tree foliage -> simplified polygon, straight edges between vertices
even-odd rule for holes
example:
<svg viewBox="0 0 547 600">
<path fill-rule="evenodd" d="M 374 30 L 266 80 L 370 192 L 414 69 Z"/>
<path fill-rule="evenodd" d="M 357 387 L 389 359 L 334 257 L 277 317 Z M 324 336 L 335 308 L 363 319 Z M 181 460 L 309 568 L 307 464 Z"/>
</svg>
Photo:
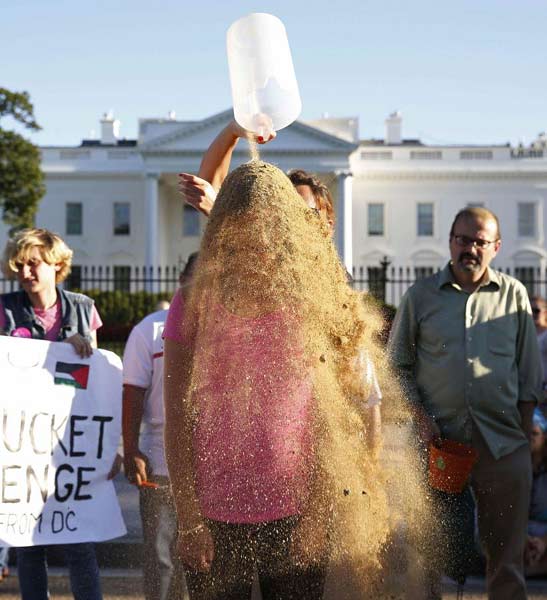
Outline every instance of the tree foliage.
<svg viewBox="0 0 547 600">
<path fill-rule="evenodd" d="M 0 206 L 3 221 L 14 229 L 33 225 L 36 212 L 41 198 L 45 192 L 45 187 L 43 181 L 43 174 L 40 167 L 40 151 L 35 145 L 18 133 L 4 128 L 0 125 Z M 41 129 L 34 117 L 32 104 L 28 92 L 12 92 L 0 86 L 0 119 L 10 117 L 28 129 L 35 131 Z"/>
</svg>

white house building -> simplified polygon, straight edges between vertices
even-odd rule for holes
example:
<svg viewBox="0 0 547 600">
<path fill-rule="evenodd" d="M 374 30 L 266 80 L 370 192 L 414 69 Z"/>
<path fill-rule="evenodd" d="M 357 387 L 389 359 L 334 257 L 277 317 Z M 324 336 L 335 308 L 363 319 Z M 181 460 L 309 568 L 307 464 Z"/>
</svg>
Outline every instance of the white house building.
<svg viewBox="0 0 547 600">
<path fill-rule="evenodd" d="M 545 232 L 547 225 L 547 148 L 544 134 L 529 148 L 504 146 L 433 146 L 402 137 L 402 116 L 396 112 L 386 119 L 386 137 L 380 140 L 358 138 L 358 119 L 322 119 L 306 122 L 298 121 L 280 132 L 274 142 L 260 148 L 261 159 L 275 164 L 282 169 L 301 168 L 318 174 L 329 185 L 334 196 L 337 219 L 336 242 L 345 264 L 373 279 L 385 257 L 393 267 L 405 266 L 419 277 L 443 265 L 448 257 L 448 232 L 455 213 L 467 205 L 483 205 L 499 215 L 504 242 L 496 264 L 526 273 L 530 269 L 544 273 L 547 267 Z M 231 109 L 200 121 L 177 121 L 172 114 L 166 119 L 140 119 L 138 140 L 120 139 L 118 122 L 109 114 L 102 119 L 100 140 L 84 140 L 79 147 L 51 146 L 41 148 L 47 191 L 37 215 L 37 224 L 59 232 L 74 250 L 75 275 L 83 266 L 107 266 L 122 281 L 133 267 L 145 265 L 181 265 L 191 251 L 197 250 L 205 220 L 192 207 L 184 206 L 177 192 L 177 174 L 182 171 L 197 172 L 204 150 L 232 117 Z M 234 167 L 249 159 L 249 149 L 243 140 L 234 153 Z M 5 244 L 6 229 L 0 227 L 0 243 Z"/>
<path fill-rule="evenodd" d="M 400 117 L 397 113 L 386 119 L 386 140 L 362 140 L 350 159 L 354 180 L 353 205 L 354 256 L 356 264 L 375 265 L 385 256 L 394 264 L 412 266 L 420 275 L 442 266 L 448 258 L 448 235 L 454 216 L 459 209 L 469 205 L 480 205 L 488 208 L 499 216 L 502 235 L 502 245 L 496 263 L 526 277 L 526 270 L 533 269 L 545 273 L 547 254 L 545 244 L 545 232 L 547 224 L 547 152 L 544 135 L 529 149 L 514 149 L 509 146 L 439 146 L 423 145 L 417 140 L 403 140 L 400 134 Z"/>
</svg>

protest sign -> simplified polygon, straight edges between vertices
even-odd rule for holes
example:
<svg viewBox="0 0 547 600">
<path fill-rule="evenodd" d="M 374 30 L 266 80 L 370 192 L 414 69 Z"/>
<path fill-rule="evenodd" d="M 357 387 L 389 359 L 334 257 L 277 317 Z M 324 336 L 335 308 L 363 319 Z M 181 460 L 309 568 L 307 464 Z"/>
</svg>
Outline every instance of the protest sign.
<svg viewBox="0 0 547 600">
<path fill-rule="evenodd" d="M 16 546 L 102 541 L 124 535 L 126 531 L 113 483 L 106 478 L 117 452 L 121 426 L 122 365 L 120 359 L 111 352 L 95 350 L 90 358 L 80 358 L 70 344 L 0 336 L 0 380 L 3 384 L 0 399 L 0 543 Z"/>
</svg>

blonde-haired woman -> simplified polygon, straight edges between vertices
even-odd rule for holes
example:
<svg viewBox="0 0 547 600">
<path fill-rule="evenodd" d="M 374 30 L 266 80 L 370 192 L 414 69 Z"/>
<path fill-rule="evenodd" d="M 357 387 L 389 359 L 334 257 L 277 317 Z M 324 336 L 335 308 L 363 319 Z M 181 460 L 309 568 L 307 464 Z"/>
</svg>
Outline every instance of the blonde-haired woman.
<svg viewBox="0 0 547 600">
<path fill-rule="evenodd" d="M 19 231 L 7 242 L 2 263 L 2 271 L 9 279 L 17 279 L 21 287 L 18 291 L 0 295 L 0 331 L 7 335 L 52 341 L 69 342 L 80 357 L 89 357 L 97 345 L 96 332 L 102 322 L 92 299 L 84 295 L 66 291 L 57 286 L 69 275 L 73 252 L 58 235 L 46 229 L 31 228 Z M 76 600 L 100 600 L 102 596 L 97 562 L 93 543 L 75 543 L 63 546 L 70 573 L 72 591 Z M 18 576 L 23 600 L 48 600 L 48 592 L 46 546 L 17 547 Z M 114 477 L 114 468 L 108 477 Z"/>
<path fill-rule="evenodd" d="M 0 328 L 5 334 L 51 341 L 65 341 L 72 344 L 76 352 L 83 357 L 90 356 L 96 344 L 96 330 L 103 324 L 91 298 L 81 294 L 71 293 L 57 287 L 70 273 L 73 252 L 58 235 L 46 229 L 25 229 L 18 232 L 7 242 L 2 263 L 2 270 L 7 278 L 18 280 L 22 290 L 0 295 Z"/>
</svg>

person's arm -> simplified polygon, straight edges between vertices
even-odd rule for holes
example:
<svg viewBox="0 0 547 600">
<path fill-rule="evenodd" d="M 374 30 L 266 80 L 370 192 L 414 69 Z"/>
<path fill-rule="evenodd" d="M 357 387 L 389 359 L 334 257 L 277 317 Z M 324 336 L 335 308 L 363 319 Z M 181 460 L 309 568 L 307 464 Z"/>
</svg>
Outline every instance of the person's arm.
<svg viewBox="0 0 547 600">
<path fill-rule="evenodd" d="M 433 419 L 424 409 L 418 390 L 416 380 L 416 346 L 418 334 L 418 325 L 416 320 L 413 300 L 411 292 L 407 291 L 403 297 L 397 311 L 390 333 L 388 345 L 389 356 L 395 370 L 399 375 L 402 386 L 409 402 L 409 407 L 416 427 L 419 440 L 426 448 L 433 442 L 441 437 L 440 429 Z"/>
<path fill-rule="evenodd" d="M 211 211 L 218 192 L 224 180 L 228 174 L 233 152 L 240 138 L 245 137 L 246 133 L 235 121 L 231 121 L 216 137 L 206 151 L 202 159 L 199 171 L 197 176 L 187 173 L 179 173 L 179 190 L 185 202 L 189 204 L 208 217 Z"/>
<path fill-rule="evenodd" d="M 124 469 L 126 477 L 130 483 L 140 486 L 143 481 L 147 481 L 148 477 L 148 461 L 146 457 L 139 449 L 139 440 L 141 423 L 144 412 L 145 397 L 146 389 L 132 385 L 124 384 L 123 389 L 122 422 L 122 430 L 124 454 Z"/>
<path fill-rule="evenodd" d="M 516 358 L 518 370 L 519 388 L 517 405 L 521 419 L 521 427 L 527 438 L 531 440 L 533 410 L 542 399 L 542 383 L 543 377 L 537 337 L 527 293 L 524 286 L 518 286 L 517 291 L 518 315 L 517 353 Z"/>
<path fill-rule="evenodd" d="M 213 141 L 203 156 L 198 173 L 198 176 L 211 184 L 217 193 L 229 171 L 231 161 L 234 150 L 240 138 L 253 136 L 234 121 L 233 119 L 217 136 Z"/>
<path fill-rule="evenodd" d="M 189 391 L 191 374 L 192 356 L 192 348 L 166 337 L 164 347 L 164 396 L 165 418 L 164 438 L 167 463 L 179 525 L 178 549 L 182 562 L 193 570 L 206 571 L 210 568 L 214 551 L 212 538 L 203 517 L 195 489 L 193 453 L 193 416 Z"/>
<path fill-rule="evenodd" d="M 207 217 L 209 216 L 215 202 L 217 193 L 208 181 L 194 175 L 187 173 L 179 173 L 179 191 L 184 201 Z"/>
<path fill-rule="evenodd" d="M 76 333 L 69 337 L 64 340 L 65 343 L 69 343 L 73 347 L 75 352 L 82 358 L 89 358 L 93 352 L 93 348 L 97 348 L 96 335 L 95 336 L 95 340 L 88 341 L 86 338 L 78 333 Z"/>
<path fill-rule="evenodd" d="M 242 128 L 236 121 L 232 120 L 216 137 L 206 151 L 202 159 L 199 171 L 197 176 L 186 173 L 179 173 L 179 190 L 185 202 L 189 204 L 207 216 L 209 215 L 219 190 L 229 171 L 233 152 L 240 138 L 252 139 L 260 144 L 266 143 L 275 138 L 275 133 L 271 133 L 267 139 L 260 138 Z"/>
<path fill-rule="evenodd" d="M 154 351 L 152 330 L 148 326 L 147 322 L 141 322 L 132 329 L 125 345 L 123 360 L 122 428 L 122 434 L 124 453 L 123 459 L 125 475 L 130 483 L 139 486 L 148 479 L 151 474 L 148 459 L 145 454 L 140 451 L 139 442 L 141 425 L 144 413 L 146 398 L 146 392 L 152 385 L 154 366 L 153 355 Z"/>
<path fill-rule="evenodd" d="M 93 352 L 93 349 L 97 349 L 97 329 L 102 326 L 102 322 L 96 309 L 95 305 L 93 305 L 90 325 L 93 329 L 89 334 L 89 339 L 87 339 L 79 333 L 77 333 L 63 341 L 71 344 L 78 355 L 82 358 L 87 358 L 91 356 Z"/>
</svg>

